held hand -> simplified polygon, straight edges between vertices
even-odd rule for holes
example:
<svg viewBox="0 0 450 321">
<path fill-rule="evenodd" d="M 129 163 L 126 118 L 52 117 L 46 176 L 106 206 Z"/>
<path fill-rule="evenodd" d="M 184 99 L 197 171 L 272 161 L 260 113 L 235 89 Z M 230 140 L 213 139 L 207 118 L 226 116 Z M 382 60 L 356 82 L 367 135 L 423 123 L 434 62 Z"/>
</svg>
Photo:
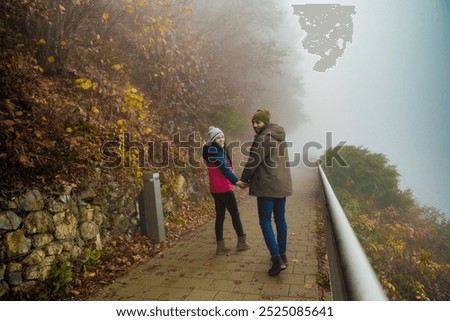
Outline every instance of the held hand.
<svg viewBox="0 0 450 321">
<path fill-rule="evenodd" d="M 236 185 L 242 189 L 244 189 L 248 187 L 248 184 L 243 182 L 239 180 L 236 184 Z"/>
</svg>

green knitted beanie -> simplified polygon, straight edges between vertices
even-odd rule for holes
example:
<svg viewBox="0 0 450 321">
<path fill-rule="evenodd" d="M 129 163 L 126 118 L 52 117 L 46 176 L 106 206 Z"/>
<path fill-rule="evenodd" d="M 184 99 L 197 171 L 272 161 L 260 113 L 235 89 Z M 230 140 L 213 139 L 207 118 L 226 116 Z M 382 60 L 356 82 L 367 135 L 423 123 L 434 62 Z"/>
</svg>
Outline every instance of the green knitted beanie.
<svg viewBox="0 0 450 321">
<path fill-rule="evenodd" d="M 252 123 L 256 121 L 261 121 L 265 123 L 266 124 L 270 124 L 270 113 L 268 110 L 264 109 L 258 109 L 256 113 L 253 115 L 252 119 Z"/>
</svg>

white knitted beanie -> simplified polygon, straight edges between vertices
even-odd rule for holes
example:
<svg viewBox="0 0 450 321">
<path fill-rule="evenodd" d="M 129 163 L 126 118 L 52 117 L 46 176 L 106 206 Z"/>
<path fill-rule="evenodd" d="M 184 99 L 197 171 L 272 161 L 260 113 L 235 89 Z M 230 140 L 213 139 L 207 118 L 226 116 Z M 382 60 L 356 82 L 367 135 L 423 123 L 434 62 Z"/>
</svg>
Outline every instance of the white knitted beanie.
<svg viewBox="0 0 450 321">
<path fill-rule="evenodd" d="M 223 132 L 218 128 L 210 125 L 208 133 L 211 142 L 214 142 L 218 135 L 223 135 Z"/>
</svg>

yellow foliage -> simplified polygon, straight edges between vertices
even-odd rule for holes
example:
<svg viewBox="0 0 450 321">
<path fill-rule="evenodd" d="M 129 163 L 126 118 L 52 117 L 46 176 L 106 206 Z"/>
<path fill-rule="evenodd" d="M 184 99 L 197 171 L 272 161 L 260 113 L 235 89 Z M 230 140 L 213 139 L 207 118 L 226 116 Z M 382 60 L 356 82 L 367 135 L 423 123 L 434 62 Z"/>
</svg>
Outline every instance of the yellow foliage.
<svg viewBox="0 0 450 321">
<path fill-rule="evenodd" d="M 113 66 L 112 64 L 112 69 L 119 71 L 120 70 L 124 67 L 123 66 L 122 64 L 114 64 Z"/>
<path fill-rule="evenodd" d="M 37 70 L 42 73 L 44 72 L 44 70 L 41 66 L 37 65 L 32 68 L 36 70 Z"/>
<path fill-rule="evenodd" d="M 60 43 L 61 46 L 65 46 L 69 43 L 65 40 L 62 40 Z"/>
<path fill-rule="evenodd" d="M 425 286 L 419 282 L 417 281 L 415 281 L 415 291 L 416 299 L 418 300 L 429 301 L 429 297 L 428 299 L 425 289 Z"/>
<path fill-rule="evenodd" d="M 109 17 L 109 13 L 108 12 L 104 12 L 102 15 L 102 22 L 104 22 L 108 21 Z"/>
<path fill-rule="evenodd" d="M 50 63 L 54 63 L 55 61 L 55 57 L 53 56 L 49 56 L 48 59 L 49 64 Z"/>
<path fill-rule="evenodd" d="M 168 32 L 166 31 L 168 30 L 167 26 L 163 25 L 159 25 L 158 28 L 158 30 L 162 33 Z"/>
<path fill-rule="evenodd" d="M 396 244 L 395 249 L 397 253 L 405 253 L 406 249 L 406 246 L 405 242 L 401 241 L 400 241 Z"/>
<path fill-rule="evenodd" d="M 377 252 L 379 253 L 384 251 L 385 249 L 383 245 L 381 244 L 370 243 L 369 245 L 368 243 L 368 248 L 374 252 L 377 253 Z"/>
<path fill-rule="evenodd" d="M 136 106 L 139 110 L 143 110 L 144 105 L 143 104 L 144 99 L 143 95 L 140 95 L 137 89 L 132 86 L 128 81 L 125 86 L 129 87 L 123 91 L 125 95 L 124 100 L 127 104 L 130 109 L 134 109 Z"/>
<path fill-rule="evenodd" d="M 67 129 L 66 127 L 66 132 L 71 133 L 73 132 L 73 129 L 69 127 Z"/>
<path fill-rule="evenodd" d="M 93 113 L 98 115 L 100 112 L 100 110 L 95 106 L 93 106 L 91 110 Z"/>
<path fill-rule="evenodd" d="M 381 274 L 383 275 L 379 275 L 381 283 L 382 283 L 383 287 L 389 294 L 394 295 L 397 291 L 396 287 L 392 284 L 386 276 L 386 275 Z"/>
<path fill-rule="evenodd" d="M 162 33 L 167 33 L 171 25 L 171 21 L 172 22 L 170 18 L 166 17 L 165 18 L 159 17 L 159 21 L 157 26 L 158 30 Z"/>
<path fill-rule="evenodd" d="M 430 264 L 432 261 L 431 257 L 431 253 L 430 253 L 427 251 L 423 251 L 420 256 L 420 262 L 426 265 L 430 265 Z"/>
<path fill-rule="evenodd" d="M 75 80 L 75 83 L 81 88 L 85 90 L 87 90 L 93 87 L 91 80 L 83 77 L 84 78 L 79 78 Z"/>
</svg>

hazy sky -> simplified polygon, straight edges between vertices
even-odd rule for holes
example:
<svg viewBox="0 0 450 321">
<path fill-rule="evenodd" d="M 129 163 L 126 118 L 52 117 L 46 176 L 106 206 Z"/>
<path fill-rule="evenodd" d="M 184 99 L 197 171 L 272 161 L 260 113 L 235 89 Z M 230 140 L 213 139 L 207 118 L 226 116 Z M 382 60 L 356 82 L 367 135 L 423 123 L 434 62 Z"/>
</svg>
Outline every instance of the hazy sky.
<svg viewBox="0 0 450 321">
<path fill-rule="evenodd" d="M 298 23 L 291 32 L 298 35 L 302 55 L 301 68 L 304 84 L 302 95 L 303 111 L 307 117 L 307 122 L 301 125 L 297 133 L 291 135 L 300 142 L 316 141 L 325 146 L 325 132 L 333 132 L 333 142 L 346 141 L 348 145 L 364 146 L 372 152 L 386 154 L 391 165 L 396 165 L 401 176 L 401 189 L 411 188 L 420 204 L 438 208 L 450 216 L 450 146 L 449 138 L 450 102 L 450 25 L 447 7 L 444 0 L 364 0 L 342 1 L 337 0 L 329 3 L 355 6 L 353 39 L 337 62 L 335 66 L 323 72 L 313 71 L 313 65 L 320 57 L 309 53 L 301 47 L 301 42 L 306 35 Z M 292 4 L 323 4 L 327 1 L 303 0 L 286 0 Z"/>
</svg>

